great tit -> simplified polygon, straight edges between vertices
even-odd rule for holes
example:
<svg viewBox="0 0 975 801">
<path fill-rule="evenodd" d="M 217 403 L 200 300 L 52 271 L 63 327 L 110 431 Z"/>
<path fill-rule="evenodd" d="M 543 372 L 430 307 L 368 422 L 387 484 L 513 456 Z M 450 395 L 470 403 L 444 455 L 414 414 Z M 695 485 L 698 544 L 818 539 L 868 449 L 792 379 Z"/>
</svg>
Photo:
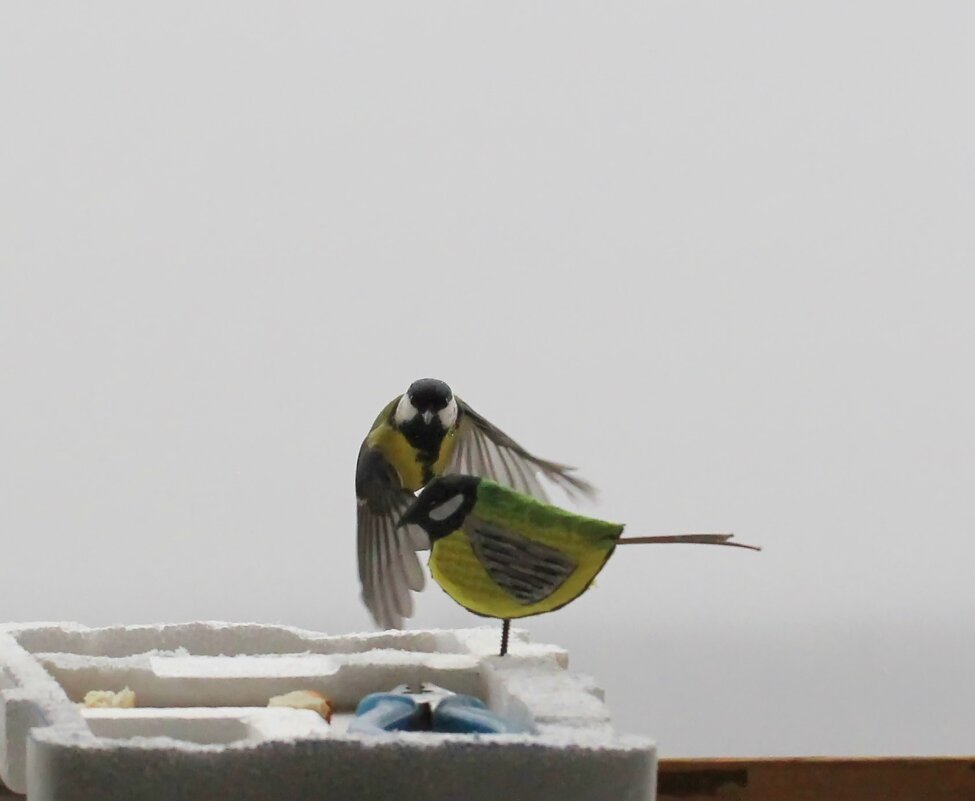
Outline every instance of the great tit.
<svg viewBox="0 0 975 801">
<path fill-rule="evenodd" d="M 420 526 L 432 542 L 429 564 L 432 576 L 451 598 L 475 614 L 505 620 L 502 650 L 504 654 L 509 619 L 548 613 L 563 607 L 584 593 L 619 544 L 656 543 L 695 543 L 729 545 L 759 550 L 753 546 L 730 542 L 731 534 L 696 534 L 622 538 L 624 525 L 576 515 L 491 481 L 474 476 L 450 475 L 431 481 L 400 519 L 400 526 Z"/>
<path fill-rule="evenodd" d="M 415 499 L 415 492 L 443 474 L 464 473 L 487 477 L 542 500 L 547 497 L 536 473 L 541 473 L 571 494 L 594 495 L 594 487 L 573 474 L 571 467 L 535 457 L 455 395 L 445 382 L 428 378 L 414 381 L 406 392 L 390 401 L 375 420 L 360 448 L 356 469 L 358 565 L 363 601 L 380 628 L 397 628 L 414 612 L 411 591 L 423 590 L 424 576 L 416 550 L 429 546 L 421 526 L 397 527 L 398 521 Z"/>
</svg>

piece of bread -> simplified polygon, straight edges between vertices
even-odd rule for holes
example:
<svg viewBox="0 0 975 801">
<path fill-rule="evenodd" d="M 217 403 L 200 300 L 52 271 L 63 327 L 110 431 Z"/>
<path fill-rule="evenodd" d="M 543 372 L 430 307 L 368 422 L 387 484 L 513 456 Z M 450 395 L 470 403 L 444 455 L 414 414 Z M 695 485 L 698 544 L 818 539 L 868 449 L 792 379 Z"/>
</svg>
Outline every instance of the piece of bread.
<svg viewBox="0 0 975 801">
<path fill-rule="evenodd" d="M 97 690 L 89 691 L 84 698 L 83 705 L 88 708 L 134 708 L 136 704 L 136 697 L 134 691 L 126 687 L 118 692 Z"/>
<path fill-rule="evenodd" d="M 312 690 L 297 690 L 288 693 L 270 698 L 268 702 L 268 707 L 286 707 L 298 709 L 309 709 L 320 714 L 327 722 L 331 722 L 332 710 L 332 704 L 330 700 L 320 693 Z"/>
</svg>

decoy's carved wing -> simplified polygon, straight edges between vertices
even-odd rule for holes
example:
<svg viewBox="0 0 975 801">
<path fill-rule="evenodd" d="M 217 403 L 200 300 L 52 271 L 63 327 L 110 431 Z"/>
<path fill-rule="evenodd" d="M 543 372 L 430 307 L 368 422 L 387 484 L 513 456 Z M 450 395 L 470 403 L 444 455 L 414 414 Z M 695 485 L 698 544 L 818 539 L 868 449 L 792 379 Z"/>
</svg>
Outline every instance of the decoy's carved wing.
<svg viewBox="0 0 975 801">
<path fill-rule="evenodd" d="M 476 556 L 494 582 L 517 601 L 526 605 L 542 601 L 558 589 L 575 570 L 576 564 L 571 558 L 552 547 L 533 541 L 521 535 L 484 521 L 469 518 L 464 528 Z"/>
<path fill-rule="evenodd" d="M 574 475 L 574 468 L 536 457 L 458 398 L 460 417 L 458 424 L 457 441 L 451 460 L 445 472 L 481 476 L 505 485 L 541 500 L 547 500 L 547 495 L 536 475 L 540 472 L 565 490 L 570 496 L 581 495 L 594 498 L 596 490 L 590 483 Z"/>
<path fill-rule="evenodd" d="M 415 500 L 414 494 L 402 488 L 398 475 L 380 452 L 362 443 L 356 470 L 358 566 L 363 600 L 378 626 L 385 629 L 402 627 L 404 619 L 413 615 L 413 601 L 410 592 L 423 590 L 425 578 L 416 550 L 426 538 L 421 528 L 414 526 L 396 528 L 403 513 Z"/>
</svg>

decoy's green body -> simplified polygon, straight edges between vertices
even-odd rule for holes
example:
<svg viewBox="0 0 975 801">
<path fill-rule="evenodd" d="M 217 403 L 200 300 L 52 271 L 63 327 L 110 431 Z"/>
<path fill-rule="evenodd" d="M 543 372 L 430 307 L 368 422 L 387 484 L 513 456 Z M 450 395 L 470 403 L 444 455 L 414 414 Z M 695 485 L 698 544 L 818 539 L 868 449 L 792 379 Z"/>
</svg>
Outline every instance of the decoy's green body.
<svg viewBox="0 0 975 801">
<path fill-rule="evenodd" d="M 457 475 L 440 478 L 428 485 L 400 523 L 418 525 L 426 531 L 432 543 L 429 563 L 432 576 L 453 599 L 475 614 L 503 619 L 518 618 L 550 612 L 570 603 L 587 589 L 610 557 L 623 531 L 623 525 L 580 516 L 539 501 L 494 482 L 472 476 Z"/>
</svg>

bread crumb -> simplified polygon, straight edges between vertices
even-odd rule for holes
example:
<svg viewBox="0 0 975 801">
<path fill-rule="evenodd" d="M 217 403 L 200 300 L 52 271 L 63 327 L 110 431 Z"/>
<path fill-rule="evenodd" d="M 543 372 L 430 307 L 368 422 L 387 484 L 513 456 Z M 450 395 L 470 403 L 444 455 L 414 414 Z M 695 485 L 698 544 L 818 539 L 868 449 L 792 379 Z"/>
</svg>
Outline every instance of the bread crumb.
<svg viewBox="0 0 975 801">
<path fill-rule="evenodd" d="M 268 707 L 286 707 L 298 709 L 309 709 L 319 713 L 327 722 L 331 722 L 332 712 L 332 705 L 330 700 L 320 693 L 312 690 L 297 690 L 288 693 L 270 698 L 268 702 Z"/>
<path fill-rule="evenodd" d="M 126 686 L 124 689 L 118 692 L 97 690 L 89 691 L 84 698 L 83 705 L 87 708 L 134 708 L 136 704 L 136 697 L 134 692 Z"/>
</svg>

